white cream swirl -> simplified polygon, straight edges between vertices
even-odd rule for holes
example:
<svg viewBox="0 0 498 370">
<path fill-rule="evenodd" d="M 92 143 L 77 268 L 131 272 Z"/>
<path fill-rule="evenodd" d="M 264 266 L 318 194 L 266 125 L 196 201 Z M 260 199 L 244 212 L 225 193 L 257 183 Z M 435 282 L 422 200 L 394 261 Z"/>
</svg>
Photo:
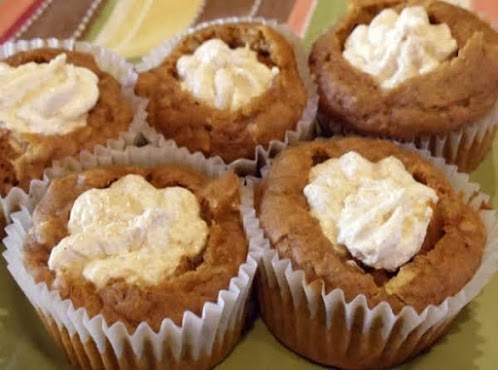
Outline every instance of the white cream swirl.
<svg viewBox="0 0 498 370">
<path fill-rule="evenodd" d="M 388 157 L 374 164 L 355 152 L 349 152 L 338 158 L 330 159 L 313 167 L 309 176 L 309 183 L 303 190 L 310 206 L 310 212 L 319 222 L 324 234 L 333 244 L 344 244 L 354 258 L 359 259 L 366 265 L 379 269 L 395 270 L 413 257 L 421 248 L 433 213 L 431 205 L 436 203 L 438 199 L 435 190 L 416 181 L 396 157 Z"/>
<path fill-rule="evenodd" d="M 457 42 L 452 36 L 447 24 L 434 25 L 430 23 L 428 15 L 424 7 L 420 6 L 407 7 L 399 14 L 391 9 L 386 9 L 381 12 L 371 21 L 370 25 L 360 25 L 355 28 L 346 41 L 343 53 L 344 58 L 355 67 L 373 76 L 384 89 L 394 88 L 409 78 L 427 73 L 434 70 L 457 50 Z"/>
<path fill-rule="evenodd" d="M 99 97 L 98 78 L 93 72 L 86 68 L 74 66 L 66 63 L 66 54 L 60 54 L 49 62 L 40 64 L 32 62 L 21 65 L 17 67 L 12 67 L 4 63 L 0 63 L 0 125 L 12 131 L 20 133 L 50 135 L 61 135 L 66 134 L 86 125 L 88 112 L 94 107 Z"/>
<path fill-rule="evenodd" d="M 48 263 L 50 269 L 56 271 L 57 275 L 64 274 L 82 275 L 98 287 L 103 287 L 110 279 L 122 279 L 131 284 L 155 285 L 174 272 L 184 256 L 189 257 L 198 255 L 204 247 L 208 233 L 208 226 L 200 216 L 200 206 L 194 194 L 183 187 L 169 187 L 157 190 L 142 177 L 137 175 L 128 175 L 113 183 L 108 189 L 92 189 L 85 192 L 76 199 L 72 208 L 68 225 L 69 236 L 65 238 L 52 250 Z"/>
<path fill-rule="evenodd" d="M 197 48 L 193 54 L 180 57 L 177 62 L 177 72 L 181 80 L 182 88 L 188 91 L 196 98 L 218 109 L 229 110 L 237 110 L 265 92 L 271 85 L 273 77 L 280 72 L 277 67 L 270 68 L 257 60 L 257 53 L 246 47 L 231 49 L 221 39 L 210 39 Z"/>
</svg>

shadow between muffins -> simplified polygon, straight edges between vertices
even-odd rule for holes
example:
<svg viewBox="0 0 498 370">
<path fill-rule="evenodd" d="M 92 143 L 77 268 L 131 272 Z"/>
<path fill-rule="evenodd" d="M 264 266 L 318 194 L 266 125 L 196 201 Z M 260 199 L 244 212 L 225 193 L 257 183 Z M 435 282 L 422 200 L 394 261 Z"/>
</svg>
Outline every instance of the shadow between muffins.
<svg viewBox="0 0 498 370">
<path fill-rule="evenodd" d="M 479 369 L 475 360 L 481 356 L 482 352 L 479 348 L 484 339 L 479 333 L 480 323 L 475 319 L 476 315 L 473 308 L 476 303 L 474 302 L 464 308 L 457 316 L 446 334 L 436 341 L 434 345 L 427 350 L 422 352 L 418 355 L 404 364 L 395 368 L 401 370 L 414 370 L 424 368 L 430 368 L 429 362 L 429 356 L 425 356 L 430 353 L 430 362 L 445 363 L 445 368 L 450 368 L 454 370 L 466 370 Z"/>
</svg>

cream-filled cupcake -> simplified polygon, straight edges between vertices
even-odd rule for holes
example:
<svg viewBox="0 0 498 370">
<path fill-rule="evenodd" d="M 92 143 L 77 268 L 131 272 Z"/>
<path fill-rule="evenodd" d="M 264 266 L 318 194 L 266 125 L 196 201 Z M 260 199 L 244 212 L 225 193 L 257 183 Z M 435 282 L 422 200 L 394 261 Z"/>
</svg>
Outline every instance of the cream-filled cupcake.
<svg viewBox="0 0 498 370">
<path fill-rule="evenodd" d="M 209 369 L 224 359 L 237 343 L 245 318 L 247 299 L 257 264 L 251 251 L 242 224 L 241 199 L 244 192 L 237 177 L 220 166 L 171 147 L 154 148 L 144 147 L 119 150 L 105 150 L 91 159 L 94 167 L 98 161 L 126 165 L 92 168 L 82 172 L 71 172 L 69 167 L 54 168 L 49 173 L 62 175 L 51 180 L 43 196 L 32 214 L 21 213 L 14 216 L 14 225 L 7 228 L 6 255 L 10 270 L 56 341 L 61 344 L 72 364 L 82 368 L 126 367 L 145 369 L 173 367 L 181 369 Z M 28 216 L 29 222 L 22 221 L 25 230 L 18 229 L 19 220 Z M 141 167 L 145 162 L 156 167 Z M 79 165 L 81 169 L 87 166 L 83 160 Z"/>
<path fill-rule="evenodd" d="M 132 94 L 136 76 L 130 64 L 110 52 L 89 44 L 55 40 L 35 40 L 28 42 L 7 43 L 0 48 L 0 79 L 2 86 L 0 93 L 0 191 L 2 214 L 8 222 L 12 202 L 16 201 L 17 195 L 8 196 L 12 188 L 19 187 L 27 192 L 32 179 L 41 179 L 44 171 L 53 161 L 76 155 L 83 150 L 91 150 L 98 145 L 106 145 L 110 139 L 125 138 L 131 143 L 144 126 L 144 103 Z"/>
<path fill-rule="evenodd" d="M 44 48 L 20 52 L 0 62 L 0 78 L 2 82 L 0 118 L 3 133 L 2 138 L 5 154 L 2 158 L 3 196 L 7 193 L 10 187 L 19 185 L 26 190 L 31 178 L 41 178 L 45 168 L 49 167 L 53 160 L 75 155 L 82 150 L 91 149 L 96 145 L 105 143 L 112 138 L 118 138 L 121 133 L 127 131 L 133 119 L 133 105 L 121 91 L 122 85 L 110 74 L 100 70 L 91 54 L 65 50 Z"/>
<path fill-rule="evenodd" d="M 209 157 L 220 156 L 226 163 L 245 162 L 253 163 L 253 174 L 259 154 L 268 156 L 289 142 L 309 138 L 316 110 L 317 98 L 309 74 L 305 54 L 297 37 L 284 27 L 269 21 L 248 19 L 239 21 L 228 19 L 201 25 L 152 52 L 138 68 L 140 72 L 136 90 L 137 94 L 150 100 L 148 107 L 148 121 L 159 133 L 194 152 L 199 151 Z"/>
<path fill-rule="evenodd" d="M 481 209 L 483 198 L 477 197 L 471 206 L 457 192 L 464 188 L 469 198 L 475 196 L 475 189 L 443 165 L 444 173 L 421 156 L 386 141 L 357 138 L 347 138 L 303 144 L 283 151 L 268 170 L 256 192 L 255 206 L 262 232 L 268 239 L 268 250 L 264 256 L 258 287 L 258 296 L 263 320 L 271 332 L 286 346 L 307 358 L 328 366 L 356 369 L 390 367 L 402 362 L 428 347 L 445 332 L 454 317 L 482 288 L 496 270 L 496 256 L 498 247 L 495 212 Z"/>
<path fill-rule="evenodd" d="M 413 143 L 421 148 L 429 149 L 433 155 L 442 156 L 449 162 L 457 164 L 460 169 L 467 172 L 474 170 L 490 150 L 495 134 L 498 112 L 498 34 L 485 22 L 465 9 L 438 1 L 368 1 L 352 8 L 343 21 L 320 37 L 315 43 L 310 56 L 311 69 L 319 86 L 321 120 L 322 126 L 328 134 L 336 132 L 386 138 Z"/>
</svg>

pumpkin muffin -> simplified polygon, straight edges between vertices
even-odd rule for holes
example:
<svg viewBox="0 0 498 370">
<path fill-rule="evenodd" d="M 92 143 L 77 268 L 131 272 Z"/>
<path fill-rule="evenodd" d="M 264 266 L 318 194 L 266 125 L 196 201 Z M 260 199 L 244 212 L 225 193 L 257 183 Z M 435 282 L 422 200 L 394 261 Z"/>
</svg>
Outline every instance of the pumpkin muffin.
<svg viewBox="0 0 498 370">
<path fill-rule="evenodd" d="M 266 151 L 272 140 L 284 141 L 287 131 L 296 130 L 311 97 L 300 74 L 296 52 L 293 45 L 279 31 L 268 25 L 257 23 L 244 22 L 217 24 L 199 28 L 181 39 L 159 65 L 140 74 L 135 93 L 150 100 L 148 110 L 149 123 L 168 139 L 173 139 L 178 145 L 187 147 L 191 152 L 199 151 L 208 156 L 219 156 L 227 163 L 244 158 L 252 160 L 256 158 L 256 148 L 261 145 Z"/>
<path fill-rule="evenodd" d="M 87 76 L 89 71 L 95 76 L 87 77 L 92 81 L 84 82 L 85 86 L 79 89 L 75 86 L 59 86 L 64 80 L 62 76 L 55 76 L 52 80 L 40 82 L 35 80 L 29 82 L 40 89 L 37 93 L 43 96 L 40 100 L 32 103 L 40 105 L 33 108 L 29 107 L 29 96 L 26 97 L 27 102 L 16 105 L 14 101 L 10 106 L 3 105 L 1 114 L 3 123 L 0 133 L 0 146 L 2 153 L 0 167 L 2 171 L 0 194 L 5 195 L 12 186 L 19 186 L 26 190 L 31 179 L 41 178 L 44 169 L 50 165 L 53 160 L 75 155 L 85 149 L 90 149 L 99 144 L 105 144 L 109 139 L 118 137 L 120 133 L 127 131 L 133 119 L 133 108 L 129 100 L 123 95 L 120 83 L 108 73 L 99 69 L 92 55 L 79 52 L 60 49 L 42 48 L 18 53 L 0 62 L 11 67 L 11 75 L 35 78 L 37 73 L 65 73 L 61 70 L 75 66 Z M 73 101 L 64 100 L 57 106 L 41 106 L 46 102 L 57 104 L 57 99 L 63 99 L 55 94 L 44 97 L 43 90 L 55 85 L 61 89 L 57 92 L 61 95 L 70 93 L 73 100 L 92 95 L 79 109 L 69 106 Z M 71 117 L 69 112 L 61 117 L 56 117 L 57 113 L 50 109 L 62 111 L 74 110 L 78 114 L 87 117 Z M 2 82 L 9 84 L 9 74 L 3 74 L 8 68 L 2 66 Z M 10 124 L 6 121 L 7 113 L 11 117 L 16 116 L 16 122 Z M 74 76 L 71 70 L 65 78 L 78 80 L 83 78 Z M 22 71 L 18 69 L 29 64 L 34 68 Z M 46 67 L 42 70 L 38 70 L 35 65 Z M 66 125 L 69 120 L 79 122 Z M 33 92 L 28 91 L 22 94 L 28 95 Z M 19 83 L 12 80 L 12 85 Z M 4 112 L 11 109 L 15 112 Z"/>
<path fill-rule="evenodd" d="M 152 345 L 165 352 L 162 357 L 153 352 L 137 355 L 123 354 L 117 349 L 86 353 L 78 347 L 99 344 L 82 341 L 65 346 L 71 362 L 85 368 L 85 362 L 102 365 L 110 361 L 131 365 L 135 368 L 163 368 L 174 364 L 180 368 L 210 368 L 226 357 L 238 340 L 244 316 L 243 312 L 234 313 L 220 325 L 230 328 L 229 334 L 213 337 L 213 348 L 201 350 L 202 356 L 189 355 L 191 348 L 180 355 L 166 348 L 175 348 L 173 336 L 161 340 L 169 326 L 192 326 L 191 316 L 206 317 L 210 329 L 217 325 L 215 315 L 217 299 L 226 299 L 225 310 L 233 310 L 234 298 L 227 291 L 248 257 L 248 245 L 242 225 L 240 210 L 239 178 L 231 173 L 212 179 L 185 167 L 174 165 L 166 165 L 154 168 L 116 167 L 97 168 L 54 179 L 33 214 L 33 222 L 23 246 L 23 265 L 36 284 L 42 283 L 59 295 L 62 302 L 70 302 L 76 313 L 82 309 L 91 321 L 101 316 L 108 328 L 120 324 L 129 334 L 129 342 L 136 341 L 135 332 L 143 334 L 146 326 L 155 338 Z M 58 330 L 56 322 L 42 307 L 40 316 L 58 341 L 66 341 L 63 331 Z M 206 340 L 217 332 L 224 333 L 221 328 L 213 331 L 206 327 L 202 329 Z M 101 328 L 86 328 L 95 335 L 102 335 Z M 187 345 L 184 338 L 176 346 Z M 238 289 L 243 289 L 240 282 L 234 282 Z M 110 338 L 115 337 L 114 333 L 105 333 Z"/>
<path fill-rule="evenodd" d="M 265 259 L 258 294 L 263 319 L 272 333 L 287 346 L 302 355 L 320 363 L 341 368 L 373 368 L 393 366 L 420 352 L 442 334 L 455 314 L 440 321 L 445 324 L 424 333 L 413 343 L 402 343 L 412 323 L 405 315 L 411 310 L 416 316 L 458 294 L 474 276 L 481 265 L 488 234 L 477 210 L 465 203 L 440 170 L 416 153 L 404 150 L 387 141 L 358 138 L 346 138 L 328 141 L 316 141 L 287 149 L 278 156 L 258 187 L 255 206 L 262 228 L 272 247 Z M 295 276 L 288 272 L 289 267 L 280 260 L 288 260 Z M 289 287 L 281 280 L 289 278 Z M 381 317 L 374 318 L 381 311 Z"/>
<path fill-rule="evenodd" d="M 247 256 L 247 245 L 239 214 L 239 180 L 233 173 L 215 181 L 182 167 L 163 166 L 156 168 L 111 167 L 91 170 L 55 179 L 34 211 L 32 228 L 25 246 L 25 262 L 36 281 L 58 290 L 62 299 L 69 298 L 76 307 L 84 307 L 91 317 L 101 313 L 108 323 L 123 321 L 131 332 L 144 320 L 154 329 L 158 330 L 164 317 L 169 317 L 179 326 L 185 310 L 200 315 L 205 302 L 215 301 L 219 291 L 225 288 Z M 131 220 L 138 223 L 122 229 L 131 235 L 140 228 L 150 234 L 136 240 L 114 240 L 112 230 L 97 230 L 100 221 L 109 223 L 108 228 L 117 228 Z M 162 223 L 161 229 L 178 228 L 169 235 L 154 229 L 154 223 Z M 169 266 L 155 259 L 162 254 L 164 259 L 174 261 Z M 151 203 L 138 204 L 150 194 Z M 90 244 L 98 244 L 103 251 L 95 251 Z M 84 231 L 86 240 L 81 244 L 79 239 Z M 180 255 L 175 255 L 174 247 L 182 250 Z M 163 237 L 158 240 L 150 240 L 150 236 Z M 154 248 L 160 253 L 156 257 Z M 111 244 L 117 242 L 113 250 Z M 122 261 L 129 258 L 135 261 Z M 140 266 L 131 266 L 135 262 Z"/>
<path fill-rule="evenodd" d="M 85 149 L 90 150 L 97 145 L 105 145 L 109 139 L 116 138 L 129 130 L 133 120 L 135 107 L 129 97 L 124 94 L 122 85 L 109 73 L 100 69 L 91 54 L 63 49 L 38 48 L 20 52 L 0 61 L 0 79 L 2 86 L 0 109 L 0 195 L 2 199 L 9 193 L 10 189 L 17 186 L 27 191 L 31 180 L 41 178 L 45 168 L 51 165 L 52 161 L 75 155 Z"/>
<path fill-rule="evenodd" d="M 408 1 L 386 0 L 382 1 L 364 1 L 351 8 L 344 20 L 321 36 L 314 44 L 310 57 L 310 66 L 319 88 L 322 127 L 328 135 L 336 132 L 388 138 L 415 143 L 418 147 L 430 149 L 433 155 L 442 156 L 449 162 L 457 164 L 460 169 L 467 172 L 474 170 L 489 151 L 496 131 L 498 90 L 498 33 L 472 13 L 462 8 L 441 1 Z"/>
</svg>

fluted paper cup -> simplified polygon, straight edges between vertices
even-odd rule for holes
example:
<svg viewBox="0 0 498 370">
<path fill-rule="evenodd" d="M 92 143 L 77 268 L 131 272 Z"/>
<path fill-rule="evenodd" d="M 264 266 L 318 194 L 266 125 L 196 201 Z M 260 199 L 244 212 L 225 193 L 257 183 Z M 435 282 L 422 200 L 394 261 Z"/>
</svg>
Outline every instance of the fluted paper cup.
<svg viewBox="0 0 498 370">
<path fill-rule="evenodd" d="M 154 331 L 145 321 L 139 324 L 133 332 L 128 332 L 124 323 L 119 321 L 110 326 L 101 314 L 91 317 L 84 308 L 75 308 L 70 299 L 62 300 L 58 292 L 53 290 L 44 283 L 36 283 L 24 264 L 23 257 L 24 240 L 32 224 L 32 210 L 21 205 L 21 211 L 12 215 L 13 223 L 6 228 L 8 236 L 3 241 L 7 249 L 4 254 L 10 272 L 35 309 L 54 339 L 65 352 L 73 365 L 86 369 L 205 369 L 213 367 L 227 356 L 238 341 L 245 319 L 248 300 L 259 257 L 258 246 L 252 241 L 251 234 L 253 230 L 245 223 L 251 208 L 248 200 L 252 193 L 252 186 L 241 186 L 241 215 L 249 244 L 247 260 L 239 266 L 238 274 L 231 279 L 228 287 L 219 291 L 216 302 L 205 302 L 200 317 L 187 310 L 184 314 L 181 325 L 177 325 L 169 318 L 164 318 L 158 331 Z M 29 195 L 35 200 L 39 200 L 48 187 L 50 178 L 62 176 L 70 172 L 113 165 L 156 166 L 167 163 L 187 166 L 207 176 L 215 177 L 227 171 L 226 166 L 212 160 L 207 160 L 200 154 L 190 154 L 186 149 L 179 149 L 172 145 L 157 147 L 147 146 L 138 148 L 129 146 L 122 148 L 101 147 L 93 153 L 83 153 L 79 159 L 68 159 L 60 162 L 46 172 L 44 181 L 38 181 L 35 193 Z"/>
<path fill-rule="evenodd" d="M 457 165 L 460 171 L 469 173 L 476 169 L 491 149 L 493 144 L 498 125 L 498 101 L 489 112 L 482 118 L 478 121 L 466 124 L 459 129 L 436 135 L 426 135 L 415 138 L 416 139 L 410 142 L 420 149 L 426 149 L 430 151 L 433 156 L 441 157 L 445 158 L 448 163 Z M 325 116 L 320 114 L 319 121 L 319 125 L 322 132 L 326 135 L 336 134 L 348 136 L 349 135 L 361 136 L 363 135 L 351 129 L 347 129 L 339 122 L 330 120 Z M 381 138 L 392 140 L 398 140 L 394 137 L 378 136 Z"/>
<path fill-rule="evenodd" d="M 147 71 L 160 65 L 170 54 L 180 41 L 186 37 L 203 29 L 216 25 L 244 23 L 257 23 L 270 27 L 283 36 L 293 47 L 299 75 L 307 92 L 308 100 L 300 118 L 293 129 L 286 132 L 283 140 L 272 140 L 266 148 L 259 144 L 255 149 L 255 159 L 240 158 L 228 164 L 231 169 L 242 175 L 254 175 L 257 169 L 268 163 L 269 159 L 273 157 L 286 147 L 300 141 L 308 140 L 313 137 L 315 120 L 318 103 L 318 98 L 316 86 L 311 77 L 308 65 L 307 54 L 302 44 L 302 40 L 291 30 L 287 26 L 276 21 L 262 18 L 244 17 L 230 17 L 202 23 L 168 40 L 153 50 L 143 58 L 141 63 L 136 68 L 139 73 Z M 155 143 L 164 141 L 164 137 L 157 132 L 153 134 L 149 133 L 145 135 L 150 142 Z"/>
<path fill-rule="evenodd" d="M 446 164 L 442 158 L 431 157 L 429 151 L 416 149 L 412 144 L 403 144 L 404 149 L 417 152 L 430 160 L 438 168 L 443 171 L 456 192 L 462 192 L 464 201 L 478 211 L 487 231 L 487 240 L 480 266 L 471 280 L 455 295 L 446 299 L 439 305 L 430 305 L 420 313 L 410 306 L 405 307 L 396 315 L 386 301 L 369 309 L 365 295 L 359 295 L 347 302 L 343 290 L 338 288 L 326 293 L 322 280 L 307 282 L 303 270 L 293 268 L 289 259 L 281 259 L 265 237 L 263 229 L 259 229 L 259 247 L 265 250 L 261 262 L 257 285 L 258 298 L 262 317 L 272 334 L 288 347 L 301 355 L 319 363 L 330 366 L 353 369 L 382 368 L 394 366 L 419 353 L 445 333 L 453 319 L 488 283 L 498 269 L 498 223 L 494 210 L 480 209 L 490 198 L 479 191 L 479 185 L 469 182 L 468 175 L 458 172 L 455 166 Z M 254 210 L 248 223 L 255 230 L 261 226 Z M 253 184 L 259 180 L 252 179 Z"/>
<path fill-rule="evenodd" d="M 7 42 L 0 46 L 0 60 L 7 58 L 19 52 L 33 50 L 41 48 L 54 48 L 80 52 L 92 55 L 101 70 L 110 74 L 121 84 L 123 96 L 129 101 L 133 109 L 134 116 L 128 130 L 119 134 L 115 139 L 122 140 L 129 144 L 131 144 L 140 139 L 141 135 L 151 130 L 146 122 L 146 113 L 145 108 L 147 104 L 147 100 L 134 94 L 134 88 L 138 75 L 134 70 L 133 66 L 124 59 L 111 51 L 87 42 L 80 42 L 72 39 L 64 40 L 51 38 L 47 39 L 22 40 L 11 42 Z M 32 210 L 33 203 L 29 197 L 19 187 L 14 187 L 4 196 L 0 196 L 0 216 L 3 215 L 3 223 L 7 224 L 11 221 L 10 216 L 13 211 L 19 210 L 20 205 Z"/>
</svg>

